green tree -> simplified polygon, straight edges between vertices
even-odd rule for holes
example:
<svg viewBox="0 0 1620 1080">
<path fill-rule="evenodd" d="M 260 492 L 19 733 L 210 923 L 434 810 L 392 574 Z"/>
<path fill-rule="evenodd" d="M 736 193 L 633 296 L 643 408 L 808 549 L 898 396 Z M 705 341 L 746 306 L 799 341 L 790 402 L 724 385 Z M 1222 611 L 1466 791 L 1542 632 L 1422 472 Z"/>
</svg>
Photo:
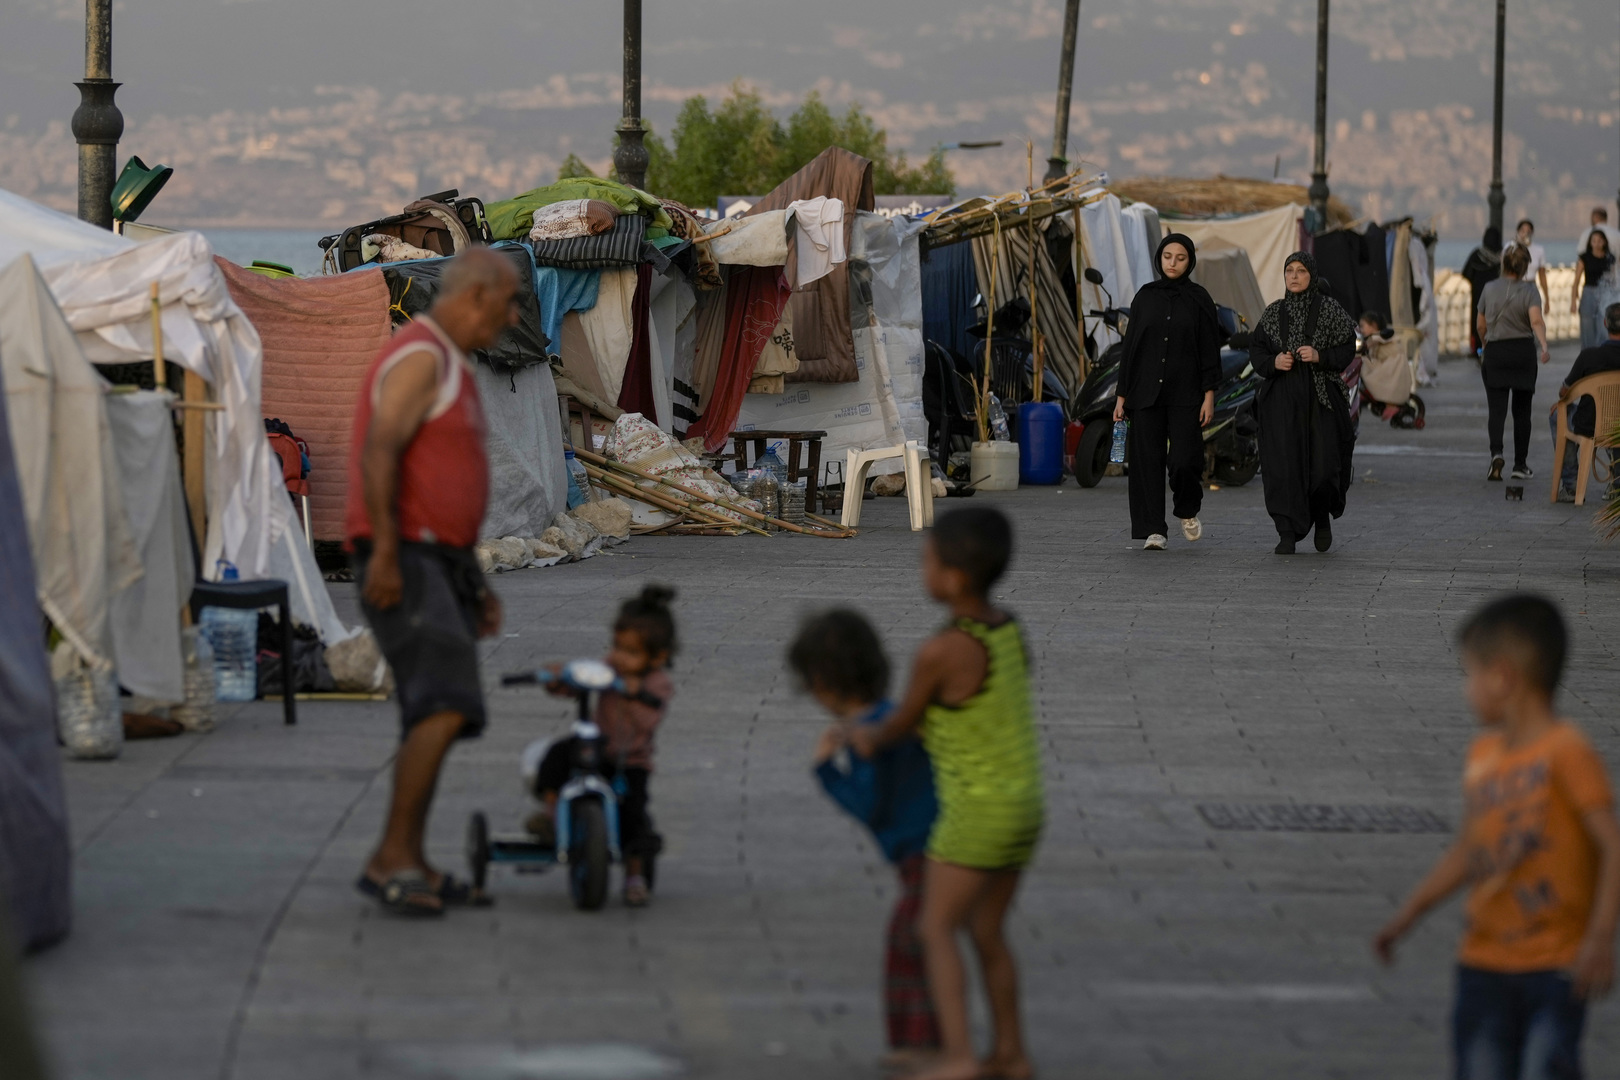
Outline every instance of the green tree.
<svg viewBox="0 0 1620 1080">
<path fill-rule="evenodd" d="M 712 206 L 720 195 L 765 194 L 832 145 L 840 146 L 874 161 L 874 191 L 879 194 L 955 194 L 955 183 L 940 151 L 912 167 L 904 153 L 889 154 L 886 134 L 859 105 L 852 105 L 841 117 L 834 114 L 817 93 L 811 93 L 784 124 L 775 117 L 759 93 L 736 82 L 727 97 L 714 107 L 701 95 L 686 100 L 673 131 L 671 148 L 648 136 L 652 160 L 648 172 L 649 190 L 694 206 Z"/>
<path fill-rule="evenodd" d="M 559 168 L 557 176 L 558 180 L 574 178 L 596 178 L 596 174 L 577 154 L 570 152 Z"/>
</svg>

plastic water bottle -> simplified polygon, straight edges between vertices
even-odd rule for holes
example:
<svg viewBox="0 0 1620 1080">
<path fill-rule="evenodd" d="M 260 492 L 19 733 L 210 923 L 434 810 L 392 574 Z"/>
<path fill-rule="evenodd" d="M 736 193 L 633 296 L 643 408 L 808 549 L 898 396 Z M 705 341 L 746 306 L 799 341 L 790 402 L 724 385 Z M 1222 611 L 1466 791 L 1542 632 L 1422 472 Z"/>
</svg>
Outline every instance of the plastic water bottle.
<svg viewBox="0 0 1620 1080">
<path fill-rule="evenodd" d="M 570 510 L 591 501 L 589 481 L 589 476 L 583 464 L 579 462 L 572 448 L 565 448 L 565 463 L 568 479 L 567 506 Z"/>
<path fill-rule="evenodd" d="M 989 400 L 988 418 L 993 441 L 1010 441 L 1010 430 L 1005 411 L 997 395 L 991 393 Z"/>
<path fill-rule="evenodd" d="M 257 695 L 257 648 L 258 612 L 253 610 L 221 608 L 210 606 L 202 609 L 199 620 L 200 629 L 212 649 L 216 700 L 222 702 L 242 702 L 254 700 Z M 228 582 L 240 579 L 236 567 L 223 562 L 222 580 Z"/>
<path fill-rule="evenodd" d="M 1109 459 L 1113 463 L 1123 463 L 1126 458 L 1126 443 L 1128 422 L 1122 420 L 1114 423 L 1112 434 L 1112 442 Z"/>
<path fill-rule="evenodd" d="M 784 486 L 788 483 L 788 468 L 777 453 L 775 447 L 770 447 L 763 456 L 758 459 L 756 466 L 768 470 L 776 480 L 779 487 Z"/>
</svg>

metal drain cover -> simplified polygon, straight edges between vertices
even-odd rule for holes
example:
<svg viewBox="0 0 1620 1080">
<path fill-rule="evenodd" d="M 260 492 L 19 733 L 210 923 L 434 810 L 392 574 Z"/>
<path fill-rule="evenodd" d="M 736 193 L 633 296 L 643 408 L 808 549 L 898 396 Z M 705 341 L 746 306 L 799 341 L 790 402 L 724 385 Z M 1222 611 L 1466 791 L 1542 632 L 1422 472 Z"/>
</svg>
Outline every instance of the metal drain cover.
<svg viewBox="0 0 1620 1080">
<path fill-rule="evenodd" d="M 1224 831 L 1260 831 L 1417 834 L 1451 832 L 1448 823 L 1432 811 L 1409 805 L 1201 804 L 1196 809 L 1211 828 Z"/>
</svg>

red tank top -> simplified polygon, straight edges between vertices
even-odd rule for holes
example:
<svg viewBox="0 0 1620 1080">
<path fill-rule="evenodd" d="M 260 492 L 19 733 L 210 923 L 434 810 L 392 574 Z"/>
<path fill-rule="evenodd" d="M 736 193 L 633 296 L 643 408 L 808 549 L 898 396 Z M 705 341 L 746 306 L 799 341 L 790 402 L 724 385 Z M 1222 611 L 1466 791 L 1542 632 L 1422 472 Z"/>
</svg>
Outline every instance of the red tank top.
<svg viewBox="0 0 1620 1080">
<path fill-rule="evenodd" d="M 370 367 L 363 385 L 352 430 L 346 512 L 346 535 L 350 541 L 372 537 L 372 527 L 366 510 L 361 471 L 361 455 L 383 377 L 405 356 L 418 352 L 432 353 L 439 364 L 439 388 L 437 398 L 400 458 L 395 508 L 401 539 L 465 548 L 475 545 L 487 503 L 488 481 L 484 418 L 470 362 L 431 319 L 423 314 L 398 331 Z"/>
</svg>

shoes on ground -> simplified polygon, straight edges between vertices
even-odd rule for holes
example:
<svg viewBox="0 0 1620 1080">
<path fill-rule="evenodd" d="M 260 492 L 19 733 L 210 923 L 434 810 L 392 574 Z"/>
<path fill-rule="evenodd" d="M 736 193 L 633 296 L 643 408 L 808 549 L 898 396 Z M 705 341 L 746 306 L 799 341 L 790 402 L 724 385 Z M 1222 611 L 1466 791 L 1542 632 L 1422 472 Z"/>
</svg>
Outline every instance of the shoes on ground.
<svg viewBox="0 0 1620 1080">
<path fill-rule="evenodd" d="M 1575 498 L 1575 491 L 1573 487 L 1561 486 L 1557 495 L 1557 502 L 1564 503 L 1573 503 Z"/>
<path fill-rule="evenodd" d="M 1324 516 L 1315 523 L 1314 538 L 1315 549 L 1319 552 L 1326 552 L 1332 547 L 1332 539 L 1331 521 L 1329 517 Z"/>
<path fill-rule="evenodd" d="M 623 899 L 627 907 L 644 907 L 649 903 L 651 894 L 647 879 L 641 875 L 628 875 L 625 881 Z"/>
<path fill-rule="evenodd" d="M 1502 481 L 1502 472 L 1505 465 L 1505 461 L 1501 456 L 1492 457 L 1490 468 L 1486 479 L 1489 481 Z"/>
<path fill-rule="evenodd" d="M 1284 536 L 1279 539 L 1278 545 L 1274 549 L 1274 554 L 1285 555 L 1290 555 L 1295 554 L 1296 546 L 1296 539 L 1290 536 Z"/>
<path fill-rule="evenodd" d="M 1196 517 L 1181 519 L 1182 532 L 1185 539 L 1190 542 L 1199 540 L 1203 534 L 1203 528 L 1200 518 Z"/>
<path fill-rule="evenodd" d="M 1510 473 L 1510 479 L 1519 480 L 1526 480 L 1534 477 L 1533 469 L 1527 465 L 1516 465 Z"/>
<path fill-rule="evenodd" d="M 1151 535 L 1143 542 L 1143 550 L 1165 550 L 1167 542 L 1166 537 L 1162 534 L 1155 533 Z"/>
</svg>

